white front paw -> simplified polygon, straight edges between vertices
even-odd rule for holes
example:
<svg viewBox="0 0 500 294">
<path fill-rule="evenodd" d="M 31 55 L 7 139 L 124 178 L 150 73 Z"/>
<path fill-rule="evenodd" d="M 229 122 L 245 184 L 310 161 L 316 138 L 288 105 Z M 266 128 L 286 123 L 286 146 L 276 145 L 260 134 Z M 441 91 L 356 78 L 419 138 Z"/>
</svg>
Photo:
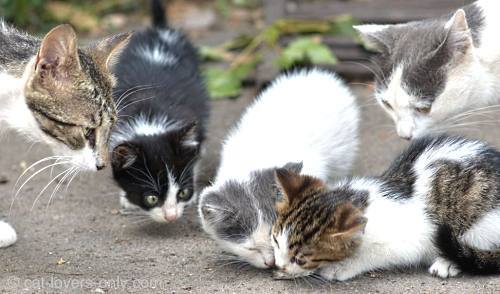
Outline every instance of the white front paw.
<svg viewBox="0 0 500 294">
<path fill-rule="evenodd" d="M 0 222 L 0 248 L 8 247 L 9 246 L 14 244 L 17 240 L 17 235 L 15 231 L 12 226 L 11 227 L 8 223 L 1 221 Z"/>
<path fill-rule="evenodd" d="M 438 257 L 434 262 L 429 269 L 429 273 L 434 276 L 436 276 L 445 279 L 449 277 L 453 277 L 458 275 L 460 273 L 460 269 L 453 263 L 444 258 L 440 257 Z"/>
<path fill-rule="evenodd" d="M 119 195 L 120 195 L 120 205 L 122 210 L 129 211 L 137 210 L 139 207 L 133 204 L 127 199 L 125 195 L 126 195 L 125 192 L 121 191 Z"/>
</svg>

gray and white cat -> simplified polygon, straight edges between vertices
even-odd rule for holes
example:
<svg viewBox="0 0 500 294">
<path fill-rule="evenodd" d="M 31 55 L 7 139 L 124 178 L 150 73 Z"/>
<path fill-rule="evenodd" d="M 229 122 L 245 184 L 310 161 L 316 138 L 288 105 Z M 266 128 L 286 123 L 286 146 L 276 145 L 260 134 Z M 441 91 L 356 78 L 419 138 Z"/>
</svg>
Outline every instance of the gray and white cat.
<svg viewBox="0 0 500 294">
<path fill-rule="evenodd" d="M 383 108 L 394 120 L 398 135 L 403 138 L 408 139 L 448 125 L 458 124 L 468 114 L 480 113 L 488 109 L 484 107 L 500 100 L 500 41 L 498 34 L 500 19 L 497 14 L 500 8 L 500 2 L 495 0 L 481 0 L 460 9 L 453 14 L 438 18 L 393 25 L 365 25 L 355 26 L 365 41 L 380 52 L 374 60 L 378 66 L 375 97 Z"/>
<path fill-rule="evenodd" d="M 41 142 L 51 147 L 60 160 L 59 164 L 70 164 L 80 169 L 94 171 L 104 168 L 108 162 L 108 145 L 111 129 L 116 118 L 116 113 L 111 94 L 114 81 L 109 68 L 128 40 L 129 34 L 124 34 L 109 38 L 84 48 L 78 48 L 75 32 L 69 25 L 61 25 L 53 29 L 41 40 L 21 32 L 0 20 L 0 123 L 11 128 L 32 140 Z M 5 247 L 14 243 L 17 237 L 14 230 L 6 223 L 0 221 L 0 247 Z"/>
<path fill-rule="evenodd" d="M 279 77 L 247 108 L 238 124 L 229 134 L 223 146 L 221 163 L 214 183 L 202 192 L 199 204 L 199 214 L 203 228 L 224 250 L 234 255 L 238 259 L 260 268 L 268 268 L 274 265 L 270 236 L 271 225 L 276 217 L 274 206 L 277 194 L 274 177 L 274 169 L 283 167 L 292 171 L 312 174 L 326 181 L 336 177 L 345 176 L 350 170 L 357 152 L 359 112 L 355 98 L 341 80 L 334 73 L 318 70 L 304 70 Z"/>
</svg>

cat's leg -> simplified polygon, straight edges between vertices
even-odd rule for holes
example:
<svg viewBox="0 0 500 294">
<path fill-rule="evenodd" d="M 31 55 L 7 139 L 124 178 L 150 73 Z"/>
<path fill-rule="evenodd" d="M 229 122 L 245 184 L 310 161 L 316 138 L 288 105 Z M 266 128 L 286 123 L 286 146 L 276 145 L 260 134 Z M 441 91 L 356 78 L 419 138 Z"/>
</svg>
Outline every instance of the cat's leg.
<svg viewBox="0 0 500 294">
<path fill-rule="evenodd" d="M 460 273 L 460 269 L 452 262 L 442 257 L 437 257 L 434 262 L 429 269 L 429 273 L 434 276 L 436 276 L 445 279 L 449 277 L 453 277 L 458 275 Z"/>
<path fill-rule="evenodd" d="M 319 271 L 320 276 L 328 280 L 344 281 L 349 280 L 363 273 L 382 268 L 386 268 L 389 264 L 383 256 L 372 257 L 359 255 L 354 256 L 342 261 L 333 263 L 327 267 L 323 268 Z"/>
<path fill-rule="evenodd" d="M 17 240 L 17 235 L 15 231 L 12 226 L 11 227 L 8 223 L 1 221 L 0 222 L 0 248 L 2 248 L 10 246 L 14 244 Z"/>
</svg>

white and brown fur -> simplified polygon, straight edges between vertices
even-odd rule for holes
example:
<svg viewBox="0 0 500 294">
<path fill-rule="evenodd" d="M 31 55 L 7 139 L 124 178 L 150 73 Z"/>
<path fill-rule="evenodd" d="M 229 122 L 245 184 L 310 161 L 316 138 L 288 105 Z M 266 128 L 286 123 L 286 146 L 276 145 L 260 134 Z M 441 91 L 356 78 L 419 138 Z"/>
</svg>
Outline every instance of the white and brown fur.
<svg viewBox="0 0 500 294">
<path fill-rule="evenodd" d="M 380 105 L 393 119 L 399 136 L 407 139 L 452 126 L 456 126 L 463 121 L 465 113 L 483 115 L 485 111 L 490 114 L 496 108 L 485 108 L 489 105 L 498 103 L 500 95 L 500 42 L 498 35 L 500 2 L 493 0 L 479 0 L 460 9 L 454 13 L 438 18 L 393 25 L 361 25 L 355 27 L 367 44 L 379 52 L 374 59 L 377 69 L 376 91 L 375 96 Z"/>
<path fill-rule="evenodd" d="M 494 274 L 500 272 L 500 232 L 497 227 L 500 220 L 500 153 L 484 142 L 442 135 L 435 137 L 425 137 L 414 140 L 409 148 L 399 156 L 382 176 L 375 178 L 357 178 L 344 180 L 330 188 L 317 179 L 281 171 L 276 174 L 285 198 L 278 204 L 278 218 L 273 228 L 274 250 L 280 277 L 295 277 L 317 273 L 329 280 L 348 280 L 367 271 L 424 265 L 432 275 L 444 278 L 456 276 L 461 272 L 476 274 Z"/>
<path fill-rule="evenodd" d="M 199 214 L 203 228 L 226 252 L 235 255 L 236 259 L 260 268 L 268 268 L 274 265 L 270 236 L 271 225 L 276 217 L 274 207 L 276 199 L 276 191 L 273 173 L 276 168 L 285 168 L 297 172 L 312 174 L 326 181 L 347 175 L 352 167 L 356 154 L 358 143 L 359 110 L 355 98 L 343 82 L 334 74 L 323 70 L 313 69 L 293 72 L 280 76 L 266 89 L 257 98 L 245 111 L 239 122 L 230 132 L 223 145 L 220 164 L 215 181 L 200 194 Z"/>
</svg>

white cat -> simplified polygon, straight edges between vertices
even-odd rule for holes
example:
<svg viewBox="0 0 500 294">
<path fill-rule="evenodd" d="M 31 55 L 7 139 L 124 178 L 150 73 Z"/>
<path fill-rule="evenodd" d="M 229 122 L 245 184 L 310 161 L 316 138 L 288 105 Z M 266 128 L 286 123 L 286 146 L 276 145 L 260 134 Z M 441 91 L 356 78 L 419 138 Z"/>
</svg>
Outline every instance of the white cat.
<svg viewBox="0 0 500 294">
<path fill-rule="evenodd" d="M 359 110 L 356 104 L 356 100 L 342 81 L 335 75 L 329 72 L 320 70 L 303 70 L 277 78 L 246 110 L 236 127 L 231 131 L 223 145 L 220 165 L 214 183 L 202 192 L 199 205 L 199 213 L 204 230 L 226 251 L 234 255 L 239 260 L 260 268 L 268 268 L 274 266 L 274 259 L 270 238 L 270 229 L 276 215 L 274 208 L 277 195 L 274 178 L 274 170 L 283 166 L 288 169 L 313 175 L 324 180 L 347 175 L 353 165 L 358 145 Z"/>
<path fill-rule="evenodd" d="M 494 0 L 481 0 L 460 9 L 453 14 L 438 18 L 393 25 L 365 25 L 355 26 L 365 41 L 380 52 L 374 60 L 378 66 L 375 98 L 395 122 L 398 136 L 407 139 L 432 131 L 437 131 L 451 125 L 458 125 L 467 115 L 490 113 L 498 108 L 484 108 L 500 100 L 500 41 L 498 37 L 500 1 Z"/>
</svg>

